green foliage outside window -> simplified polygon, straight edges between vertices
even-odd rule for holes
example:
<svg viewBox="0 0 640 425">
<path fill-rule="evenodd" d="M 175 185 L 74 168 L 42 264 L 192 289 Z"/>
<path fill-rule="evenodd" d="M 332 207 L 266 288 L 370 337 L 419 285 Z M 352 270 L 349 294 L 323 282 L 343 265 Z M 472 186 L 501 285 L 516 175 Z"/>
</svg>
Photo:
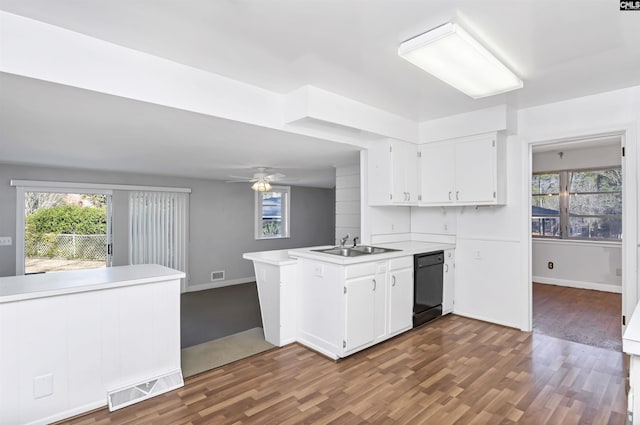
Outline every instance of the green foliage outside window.
<svg viewBox="0 0 640 425">
<path fill-rule="evenodd" d="M 42 208 L 31 214 L 26 217 L 26 222 L 27 230 L 35 233 L 76 234 L 89 235 L 106 233 L 106 207 L 91 208 L 74 205 L 61 205 L 48 208 Z"/>
</svg>

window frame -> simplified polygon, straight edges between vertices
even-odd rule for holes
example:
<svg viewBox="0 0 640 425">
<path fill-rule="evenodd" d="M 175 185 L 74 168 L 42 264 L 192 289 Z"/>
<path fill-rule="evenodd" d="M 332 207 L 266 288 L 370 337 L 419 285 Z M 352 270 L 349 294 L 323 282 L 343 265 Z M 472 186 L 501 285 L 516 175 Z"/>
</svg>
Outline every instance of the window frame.
<svg viewBox="0 0 640 425">
<path fill-rule="evenodd" d="M 569 211 L 570 207 L 570 196 L 576 194 L 584 194 L 580 192 L 569 192 L 569 177 L 570 173 L 581 172 L 615 170 L 622 170 L 622 164 L 615 166 L 606 166 L 571 169 L 542 171 L 532 173 L 532 176 L 548 174 L 557 174 L 560 186 L 558 195 L 559 197 L 559 236 L 546 236 L 533 234 L 532 221 L 530 225 L 531 238 L 539 240 L 548 240 L 569 241 L 621 243 L 622 237 L 614 239 L 610 238 L 594 238 L 574 236 L 570 236 L 569 228 L 571 215 Z M 600 194 L 617 193 L 617 191 L 613 192 L 589 192 L 589 194 Z M 533 198 L 537 196 L 543 196 L 540 194 L 535 194 L 531 193 L 531 199 L 530 203 L 533 207 Z M 591 217 L 603 217 L 610 216 L 609 214 L 596 214 Z M 624 209 L 622 205 L 620 212 L 621 219 Z M 624 192 L 621 187 L 620 193 Z M 625 185 L 623 180 L 622 185 Z M 534 219 L 532 214 L 531 219 Z"/>
<path fill-rule="evenodd" d="M 254 200 L 254 232 L 255 240 L 262 240 L 285 239 L 290 238 L 290 224 L 291 186 L 277 186 L 273 185 L 270 190 L 265 192 L 255 191 Z M 281 202 L 281 234 L 276 236 L 266 236 L 262 233 L 263 215 L 262 217 L 263 207 L 263 193 L 277 192 L 282 193 Z"/>
<path fill-rule="evenodd" d="M 112 215 L 113 217 L 112 202 L 113 191 L 107 189 L 97 188 L 91 185 L 87 185 L 67 186 L 63 184 L 58 185 L 52 184 L 39 186 L 33 185 L 29 186 L 25 185 L 20 185 L 20 181 L 12 181 L 11 185 L 16 187 L 16 261 L 15 272 L 17 276 L 25 275 L 26 266 L 25 261 L 25 226 L 26 222 L 25 211 L 25 195 L 30 192 L 47 193 L 64 193 L 93 194 L 106 196 L 107 222 L 106 234 L 107 236 L 107 257 L 105 263 L 105 267 L 112 267 L 113 255 L 112 248 L 113 244 Z"/>
</svg>

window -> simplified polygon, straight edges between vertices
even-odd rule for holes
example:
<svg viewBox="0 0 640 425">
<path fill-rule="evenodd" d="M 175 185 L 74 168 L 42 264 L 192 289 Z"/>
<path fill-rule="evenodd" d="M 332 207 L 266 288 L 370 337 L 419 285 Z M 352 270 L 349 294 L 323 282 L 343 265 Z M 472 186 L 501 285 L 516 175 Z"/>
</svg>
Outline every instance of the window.
<svg viewBox="0 0 640 425">
<path fill-rule="evenodd" d="M 255 229 L 256 239 L 261 239 L 284 238 L 289 237 L 290 199 L 290 187 L 280 186 L 272 186 L 272 190 L 267 192 L 255 192 L 256 215 L 255 216 Z"/>
<path fill-rule="evenodd" d="M 536 174 L 532 175 L 532 236 L 537 237 L 549 237 L 567 239 L 606 240 L 620 240 L 622 236 L 622 177 L 621 168 L 609 168 L 593 170 L 573 170 Z"/>
<path fill-rule="evenodd" d="M 17 202 L 16 229 L 16 275 L 95 268 L 111 266 L 111 191 L 94 185 L 39 181 L 11 180 L 10 185 L 16 187 Z"/>
</svg>

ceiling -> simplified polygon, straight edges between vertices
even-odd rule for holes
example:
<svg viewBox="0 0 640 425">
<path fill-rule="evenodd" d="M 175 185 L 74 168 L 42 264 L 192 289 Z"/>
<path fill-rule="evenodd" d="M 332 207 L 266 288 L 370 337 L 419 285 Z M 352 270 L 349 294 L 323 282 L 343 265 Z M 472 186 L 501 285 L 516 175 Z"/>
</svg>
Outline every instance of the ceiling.
<svg viewBox="0 0 640 425">
<path fill-rule="evenodd" d="M 458 0 L 354 0 L 350 1 L 312 0 L 188 0 L 91 0 L 2 0 L 1 9 L 238 80 L 275 92 L 284 94 L 308 84 L 333 92 L 418 122 L 506 103 L 521 108 L 640 84 L 640 13 L 618 11 L 618 2 L 607 0 Z M 221 179 L 234 169 L 268 165 L 286 174 L 296 174 L 295 168 L 305 167 L 298 177 L 305 178 L 308 169 L 328 174 L 333 165 L 356 160 L 356 148 L 294 134 L 237 123 L 168 108 L 5 74 L 2 78 L 0 125 L 10 133 L 12 145 L 23 144 L 7 161 L 67 166 L 79 163 L 98 168 L 127 171 L 131 165 L 172 174 Z M 398 43 L 450 20 L 457 21 L 486 45 L 524 80 L 524 89 L 475 101 L 434 78 L 397 56 Z M 330 187 L 334 181 L 313 177 L 303 184 Z M 62 147 L 74 151 L 74 160 L 58 155 Z M 80 145 L 96 154 L 82 156 Z M 30 91 L 31 97 L 17 96 L 20 90 Z M 55 108 L 61 101 L 66 109 Z"/>
</svg>

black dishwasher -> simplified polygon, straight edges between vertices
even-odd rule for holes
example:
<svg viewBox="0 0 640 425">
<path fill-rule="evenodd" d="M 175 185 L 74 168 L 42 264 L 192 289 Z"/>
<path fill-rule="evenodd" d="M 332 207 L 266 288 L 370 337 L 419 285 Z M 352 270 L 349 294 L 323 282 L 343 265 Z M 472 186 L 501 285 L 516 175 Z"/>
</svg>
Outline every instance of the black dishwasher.
<svg viewBox="0 0 640 425">
<path fill-rule="evenodd" d="M 441 316 L 442 312 L 443 286 L 443 275 L 444 251 L 438 251 L 435 252 L 414 255 L 414 295 L 413 326 L 415 327 Z"/>
</svg>

